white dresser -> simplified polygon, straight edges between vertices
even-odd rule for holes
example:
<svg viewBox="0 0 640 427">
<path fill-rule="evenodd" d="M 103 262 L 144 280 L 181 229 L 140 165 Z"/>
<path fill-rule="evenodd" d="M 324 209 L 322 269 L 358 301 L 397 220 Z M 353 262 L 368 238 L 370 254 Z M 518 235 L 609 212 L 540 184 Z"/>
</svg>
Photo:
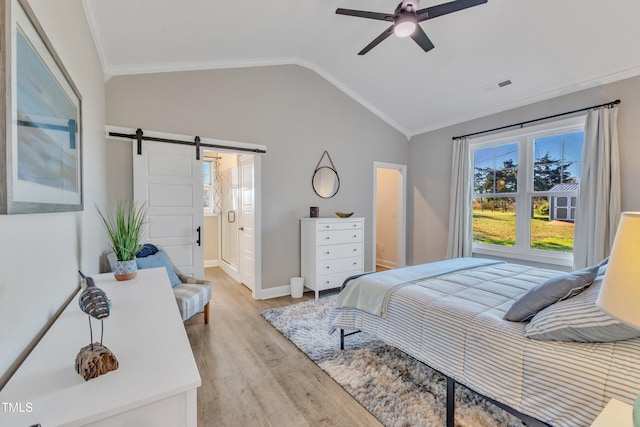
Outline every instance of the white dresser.
<svg viewBox="0 0 640 427">
<path fill-rule="evenodd" d="M 363 272 L 364 238 L 364 218 L 301 218 L 301 273 L 306 287 L 315 291 L 316 300 L 320 291 L 340 287 L 347 277 Z"/>
<path fill-rule="evenodd" d="M 14 406 L 14 410 L 0 411 L 0 426 L 30 426 L 39 422 L 42 426 L 143 427 L 167 426 L 176 427 L 195 427 L 197 423 L 197 388 L 202 384 L 197 367 L 165 268 L 140 270 L 133 280 L 117 282 L 112 273 L 93 275 L 96 285 L 105 291 L 112 303 L 111 315 L 104 322 L 104 343 L 115 355 L 119 362 L 119 368 L 86 382 L 75 370 L 74 363 L 78 349 L 90 343 L 88 317 L 79 307 L 76 295 L 0 393 L 0 402 L 7 402 Z M 100 321 L 92 320 L 94 341 L 100 340 Z"/>
</svg>

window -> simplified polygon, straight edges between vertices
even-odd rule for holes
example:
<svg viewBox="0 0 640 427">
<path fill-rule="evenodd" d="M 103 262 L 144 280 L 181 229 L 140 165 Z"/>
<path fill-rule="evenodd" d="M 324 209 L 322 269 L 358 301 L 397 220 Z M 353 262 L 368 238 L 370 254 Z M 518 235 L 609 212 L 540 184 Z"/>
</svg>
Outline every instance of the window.
<svg viewBox="0 0 640 427">
<path fill-rule="evenodd" d="M 473 172 L 473 252 L 557 264 L 568 265 L 572 264 L 573 235 L 580 178 L 580 168 L 584 130 L 584 117 L 581 117 L 471 140 Z"/>
<path fill-rule="evenodd" d="M 203 194 L 204 196 L 203 201 L 204 213 L 207 215 L 214 215 L 213 188 L 213 162 L 210 160 L 203 160 L 202 164 L 203 166 L 203 179 L 204 189 Z"/>
</svg>

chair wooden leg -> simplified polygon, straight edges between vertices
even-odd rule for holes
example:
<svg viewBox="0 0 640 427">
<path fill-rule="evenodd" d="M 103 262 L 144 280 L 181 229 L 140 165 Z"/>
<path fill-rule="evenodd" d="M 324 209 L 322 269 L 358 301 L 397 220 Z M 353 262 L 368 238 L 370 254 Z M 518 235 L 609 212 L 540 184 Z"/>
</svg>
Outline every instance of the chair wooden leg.
<svg viewBox="0 0 640 427">
<path fill-rule="evenodd" d="M 209 323 L 209 306 L 210 302 L 206 302 L 208 303 L 204 306 L 204 323 L 207 324 Z"/>
</svg>

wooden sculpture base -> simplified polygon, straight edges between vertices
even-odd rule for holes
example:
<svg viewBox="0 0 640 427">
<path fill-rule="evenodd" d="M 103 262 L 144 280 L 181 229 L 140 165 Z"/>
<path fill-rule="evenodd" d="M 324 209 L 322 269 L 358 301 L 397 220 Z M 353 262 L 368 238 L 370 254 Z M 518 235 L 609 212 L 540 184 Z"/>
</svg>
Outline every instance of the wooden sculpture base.
<svg viewBox="0 0 640 427">
<path fill-rule="evenodd" d="M 106 347 L 96 342 L 92 345 L 90 344 L 82 348 L 76 356 L 75 365 L 76 370 L 86 381 L 90 379 L 95 378 L 101 375 L 117 369 L 119 365 L 115 355 Z"/>
</svg>

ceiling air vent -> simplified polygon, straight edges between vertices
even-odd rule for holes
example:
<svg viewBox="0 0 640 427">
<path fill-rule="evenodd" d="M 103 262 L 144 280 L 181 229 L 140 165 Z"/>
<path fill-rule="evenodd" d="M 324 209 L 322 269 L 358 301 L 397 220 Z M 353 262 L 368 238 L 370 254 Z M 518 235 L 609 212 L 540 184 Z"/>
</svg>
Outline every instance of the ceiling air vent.
<svg viewBox="0 0 640 427">
<path fill-rule="evenodd" d="M 511 79 L 505 78 L 499 81 L 491 83 L 487 85 L 483 86 L 484 91 L 487 92 L 491 91 L 511 85 L 512 83 Z"/>
</svg>

